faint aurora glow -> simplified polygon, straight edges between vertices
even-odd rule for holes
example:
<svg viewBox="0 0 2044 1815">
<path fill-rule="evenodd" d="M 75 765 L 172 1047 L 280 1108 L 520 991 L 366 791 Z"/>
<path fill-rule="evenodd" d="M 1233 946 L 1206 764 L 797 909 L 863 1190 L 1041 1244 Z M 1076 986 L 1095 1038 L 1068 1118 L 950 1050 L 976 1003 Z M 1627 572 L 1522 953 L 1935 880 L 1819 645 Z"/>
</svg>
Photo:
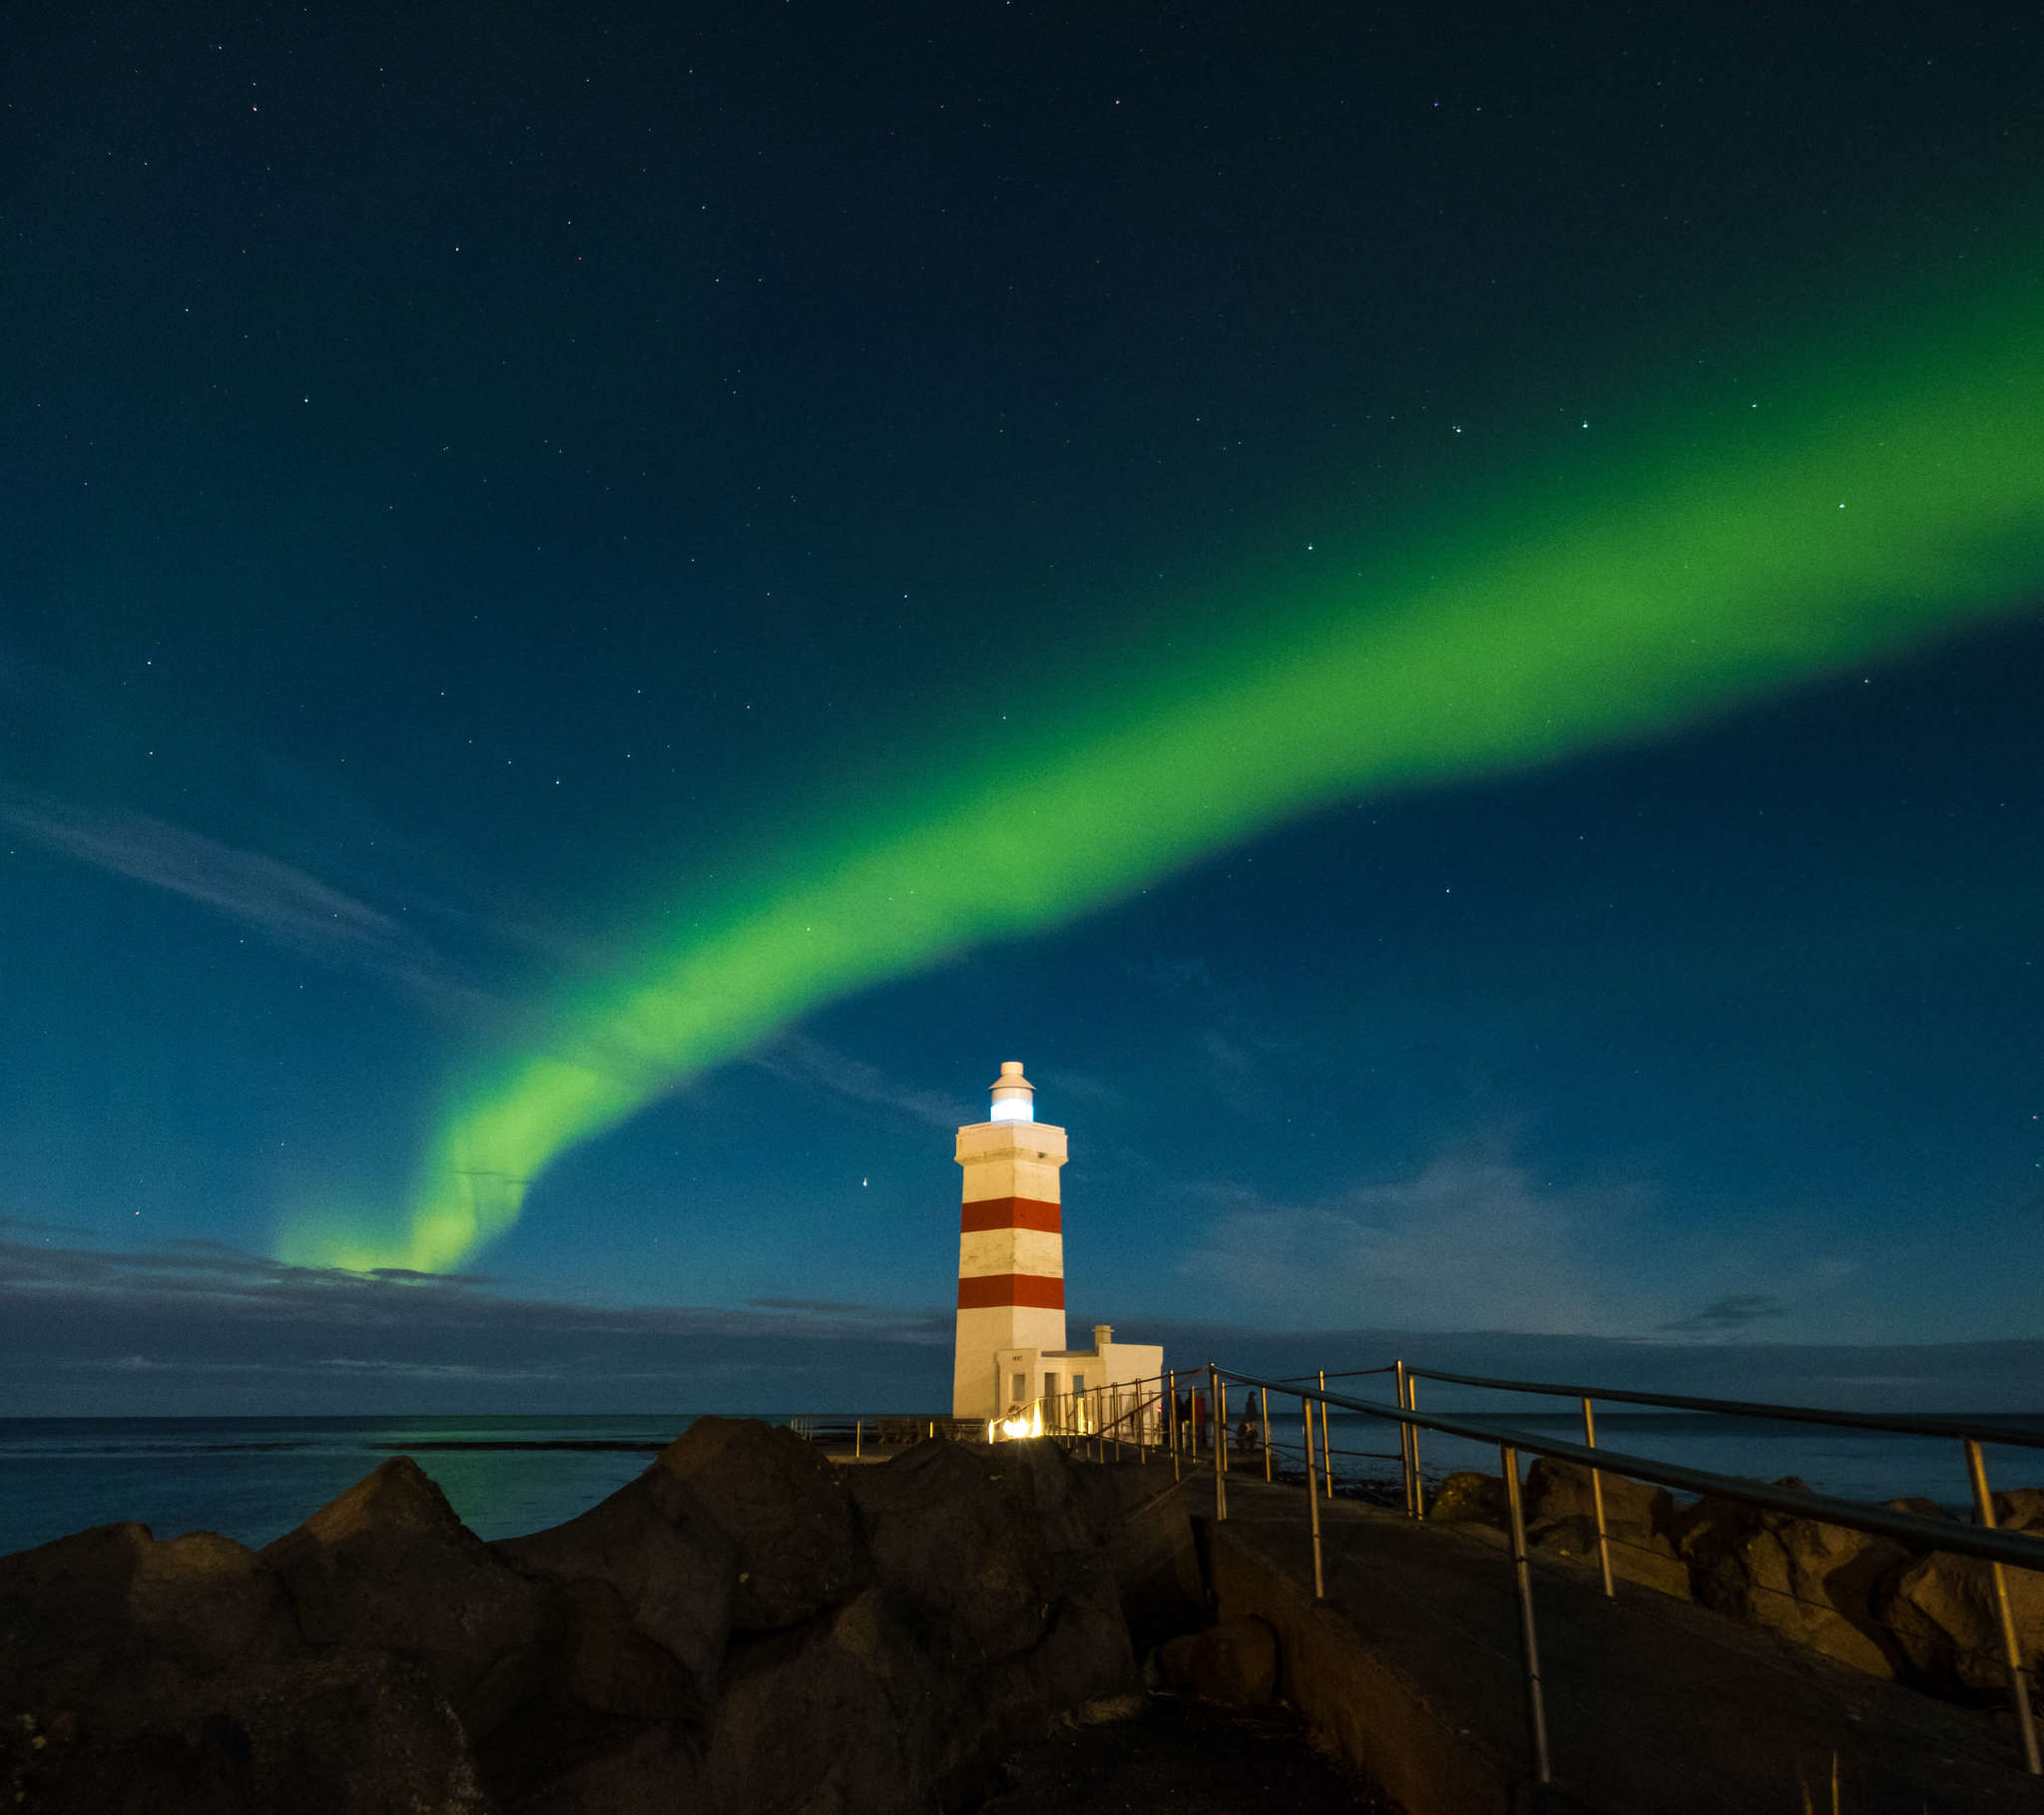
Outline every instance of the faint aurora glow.
<svg viewBox="0 0 2044 1815">
<path fill-rule="evenodd" d="M 512 1224 L 529 1182 L 563 1151 L 616 1126 L 671 1086 L 737 1055 L 822 1002 L 944 961 L 979 943 L 1047 930 L 1276 824 L 1356 794 L 1525 767 L 1624 738 L 1647 735 L 2023 601 L 2044 574 L 2044 291 L 2029 267 L 2011 281 L 1768 383 L 1706 400 L 1646 447 L 1560 475 L 1543 471 L 1338 580 L 1291 573 L 1245 591 L 1235 633 L 1169 668 L 1083 678 L 1092 705 L 1056 711 L 1028 755 L 929 761 L 937 780 L 902 791 L 778 854 L 774 880 L 673 905 L 669 927 L 605 985 L 562 1007 L 581 1044 L 490 1059 L 451 1098 L 429 1142 L 404 1226 L 377 1232 L 374 1218 L 325 1213 L 286 1218 L 279 1255 L 306 1263 L 447 1270 Z"/>
</svg>

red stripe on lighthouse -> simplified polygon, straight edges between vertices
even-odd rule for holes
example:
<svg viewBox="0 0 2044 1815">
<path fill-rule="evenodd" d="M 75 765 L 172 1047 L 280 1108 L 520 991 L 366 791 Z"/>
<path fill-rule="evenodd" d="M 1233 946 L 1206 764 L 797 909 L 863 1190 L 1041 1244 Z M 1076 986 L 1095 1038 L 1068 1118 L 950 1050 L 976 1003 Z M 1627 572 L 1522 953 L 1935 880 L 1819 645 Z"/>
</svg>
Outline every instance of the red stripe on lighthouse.
<svg viewBox="0 0 2044 1815">
<path fill-rule="evenodd" d="M 1061 1233 L 1061 1206 L 1058 1202 L 1017 1197 L 1005 1197 L 967 1202 L 962 1205 L 962 1232 L 977 1232 L 1007 1228 L 1027 1228 L 1056 1234 Z"/>
<path fill-rule="evenodd" d="M 959 1280 L 958 1309 L 1024 1307 L 1062 1310 L 1065 1306 L 1063 1278 L 1025 1274 L 998 1274 L 963 1278 Z"/>
</svg>

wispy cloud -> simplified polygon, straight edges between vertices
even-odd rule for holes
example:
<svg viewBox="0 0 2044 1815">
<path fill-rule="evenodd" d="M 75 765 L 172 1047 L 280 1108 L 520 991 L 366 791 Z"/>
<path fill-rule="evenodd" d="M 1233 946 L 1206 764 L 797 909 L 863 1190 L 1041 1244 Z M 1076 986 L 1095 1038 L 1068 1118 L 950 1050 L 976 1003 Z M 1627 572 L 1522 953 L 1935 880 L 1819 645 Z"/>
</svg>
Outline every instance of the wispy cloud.
<svg viewBox="0 0 2044 1815">
<path fill-rule="evenodd" d="M 1304 1205 L 1277 1203 L 1247 1191 L 1213 1188 L 1205 1192 L 1217 1210 L 1186 1264 L 1192 1275 L 1236 1301 L 1275 1314 L 1346 1325 L 1359 1318 L 1391 1328 L 1619 1332 L 1641 1328 L 1649 1310 L 1604 1253 L 1647 1202 L 1643 1187 L 1546 1188 L 1524 1167 L 1494 1151 L 1437 1156 L 1411 1178 L 1358 1186 Z"/>
<path fill-rule="evenodd" d="M 948 1400 L 953 1315 L 949 1308 L 763 1296 L 742 1306 L 589 1306 L 514 1294 L 479 1276 L 364 1275 L 286 1265 L 216 1242 L 183 1241 L 130 1250 L 59 1241 L 57 1228 L 17 1221 L 13 1231 L 42 1239 L 0 1241 L 0 1384 L 14 1414 L 791 1409 L 935 1410 Z M 1398 1355 L 1415 1364 L 1478 1374 L 1794 1403 L 1941 1410 L 2032 1409 L 2031 1384 L 2044 1375 L 2044 1342 L 1861 1346 L 1628 1338 L 1314 1318 L 1302 1303 L 1256 1322 L 1120 1316 L 1124 1336 L 1164 1343 L 1173 1366 L 1206 1359 L 1274 1376 L 1377 1366 Z M 1503 1410 L 1496 1396 L 1438 1389 L 1429 1404 Z M 1388 1398 L 1385 1381 L 1363 1377 L 1346 1388 L 1362 1399 Z M 1072 1312 L 1075 1329 L 1095 1314 L 1082 1303 Z"/>
<path fill-rule="evenodd" d="M 0 1371 L 16 1411 L 353 1408 L 404 1403 L 453 1409 L 531 1409 L 530 1383 L 553 1381 L 552 1402 L 617 1408 L 626 1383 L 662 1383 L 657 1399 L 686 1409 L 842 1401 L 851 1382 L 874 1403 L 922 1406 L 941 1396 L 953 1319 L 945 1308 L 766 1298 L 742 1306 L 595 1306 L 517 1295 L 480 1276 L 369 1273 L 291 1266 L 216 1242 L 178 1241 L 136 1250 L 57 1242 L 47 1230 L 42 1240 L 0 1240 Z"/>
<path fill-rule="evenodd" d="M 804 1088 L 818 1089 L 857 1105 L 886 1110 L 925 1126 L 949 1130 L 969 1119 L 969 1112 L 959 1100 L 897 1081 L 869 1064 L 852 1058 L 800 1032 L 787 1032 L 750 1055 L 750 1063 L 779 1080 Z"/>
<path fill-rule="evenodd" d="M 505 1009 L 393 915 L 332 887 L 307 872 L 264 854 L 233 847 L 156 817 L 121 808 L 99 808 L 10 788 L 0 792 L 0 822 L 18 835 L 82 863 L 174 894 L 222 914 L 278 946 L 317 961 L 372 974 L 437 1009 L 475 1019 L 502 1020 Z"/>
<path fill-rule="evenodd" d="M 1741 1293 L 1724 1296 L 1692 1315 L 1658 1325 L 1661 1330 L 1678 1334 L 1729 1336 L 1738 1334 L 1758 1322 L 1784 1316 L 1788 1308 L 1775 1294 Z"/>
</svg>

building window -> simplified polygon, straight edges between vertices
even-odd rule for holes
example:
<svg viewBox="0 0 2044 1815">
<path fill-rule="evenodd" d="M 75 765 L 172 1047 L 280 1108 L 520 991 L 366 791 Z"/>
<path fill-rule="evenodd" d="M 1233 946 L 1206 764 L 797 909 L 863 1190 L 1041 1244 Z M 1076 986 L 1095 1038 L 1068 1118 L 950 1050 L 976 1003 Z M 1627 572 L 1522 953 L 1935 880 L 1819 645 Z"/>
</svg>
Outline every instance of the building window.
<svg viewBox="0 0 2044 1815">
<path fill-rule="evenodd" d="M 1086 1390 L 1085 1376 L 1075 1373 L 1072 1377 L 1072 1393 L 1077 1394 L 1084 1394 Z"/>
<path fill-rule="evenodd" d="M 1012 1402 L 1019 1405 L 1026 1400 L 1027 1388 L 1027 1374 L 1017 1372 L 1012 1375 Z"/>
<path fill-rule="evenodd" d="M 1054 1399 L 1058 1392 L 1058 1378 L 1056 1374 L 1047 1372 L 1044 1377 L 1043 1395 L 1047 1399 Z"/>
</svg>

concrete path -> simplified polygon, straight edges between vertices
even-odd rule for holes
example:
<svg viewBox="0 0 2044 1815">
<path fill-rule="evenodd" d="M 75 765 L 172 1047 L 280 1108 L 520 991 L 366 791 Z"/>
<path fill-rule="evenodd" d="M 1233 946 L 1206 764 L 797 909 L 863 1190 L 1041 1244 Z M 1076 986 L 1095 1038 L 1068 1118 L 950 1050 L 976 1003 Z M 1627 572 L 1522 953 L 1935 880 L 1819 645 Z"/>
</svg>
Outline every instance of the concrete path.
<svg viewBox="0 0 2044 1815">
<path fill-rule="evenodd" d="M 1765 1632 L 1645 1588 L 1622 1584 L 1616 1601 L 1605 1601 L 1593 1570 L 1536 1561 L 1533 1582 L 1555 1788 L 1533 1794 L 1516 1603 L 1503 1536 L 1472 1526 L 1431 1526 L 1345 1501 L 1321 1502 L 1327 1601 L 1315 1606 L 1303 1491 L 1231 1475 L 1228 1522 L 1214 1524 L 1211 1476 L 1186 1485 L 1223 1616 L 1256 1612 L 1278 1627 L 1286 1668 L 1282 1692 L 1413 1815 L 1548 1808 L 1612 1815 L 1796 1815 L 1830 1810 L 1832 1757 L 1837 1756 L 1839 1815 L 1989 1815 L 2044 1810 L 2044 1784 L 2023 1772 L 2009 1723 L 1854 1672 Z"/>
</svg>

